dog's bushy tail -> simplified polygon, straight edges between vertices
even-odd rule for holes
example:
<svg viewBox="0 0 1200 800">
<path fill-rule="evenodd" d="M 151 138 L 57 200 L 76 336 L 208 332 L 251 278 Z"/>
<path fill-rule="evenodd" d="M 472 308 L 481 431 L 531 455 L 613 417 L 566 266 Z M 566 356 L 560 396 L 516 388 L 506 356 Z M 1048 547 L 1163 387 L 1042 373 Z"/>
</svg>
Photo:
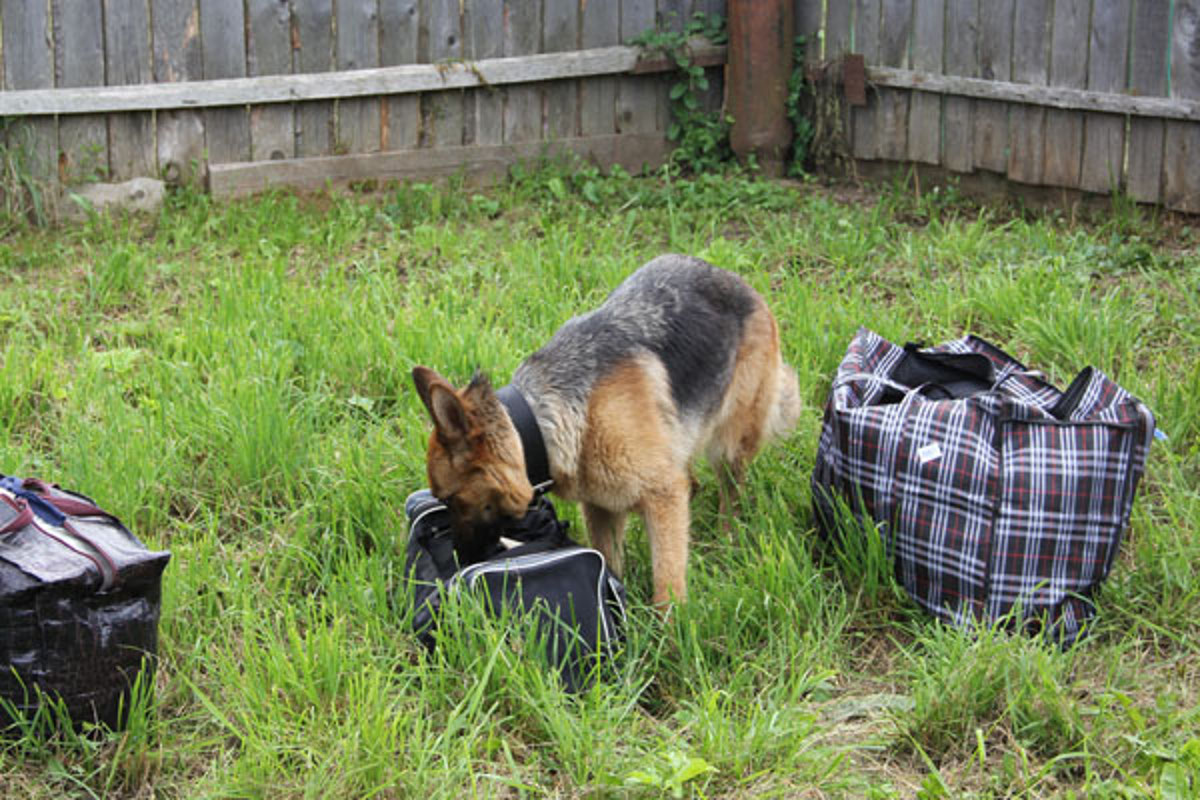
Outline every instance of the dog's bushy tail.
<svg viewBox="0 0 1200 800">
<path fill-rule="evenodd" d="M 791 366 L 781 361 L 779 365 L 775 401 L 771 408 L 766 425 L 768 438 L 781 437 L 791 432 L 796 426 L 802 409 L 802 405 L 796 373 Z"/>
</svg>

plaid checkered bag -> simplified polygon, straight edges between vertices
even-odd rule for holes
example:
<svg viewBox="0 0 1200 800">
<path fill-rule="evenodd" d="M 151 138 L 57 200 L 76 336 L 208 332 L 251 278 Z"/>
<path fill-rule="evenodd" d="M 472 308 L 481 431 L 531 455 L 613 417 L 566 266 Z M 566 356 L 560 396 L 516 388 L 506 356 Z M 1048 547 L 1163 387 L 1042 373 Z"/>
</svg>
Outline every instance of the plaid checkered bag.
<svg viewBox="0 0 1200 800">
<path fill-rule="evenodd" d="M 857 331 L 837 372 L 826 408 L 812 480 L 814 511 L 823 534 L 837 532 L 839 505 L 877 523 L 898 577 L 911 597 L 928 611 L 953 624 L 998 620 L 1015 611 L 1014 620 L 1029 625 L 1050 623 L 1052 636 L 1069 645 L 1096 611 L 1091 595 L 1109 572 L 1129 517 L 1156 423 L 1148 408 L 1095 368 L 1085 368 L 1064 393 L 996 347 L 972 335 L 928 349 L 897 346 L 865 328 Z"/>
</svg>

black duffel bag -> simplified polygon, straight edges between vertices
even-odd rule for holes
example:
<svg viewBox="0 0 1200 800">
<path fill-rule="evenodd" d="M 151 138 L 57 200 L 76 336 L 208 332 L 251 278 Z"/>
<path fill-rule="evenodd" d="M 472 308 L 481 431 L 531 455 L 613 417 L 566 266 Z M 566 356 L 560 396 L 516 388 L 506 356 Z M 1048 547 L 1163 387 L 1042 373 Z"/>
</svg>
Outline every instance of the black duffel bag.
<svg viewBox="0 0 1200 800">
<path fill-rule="evenodd" d="M 550 501 L 539 493 L 523 518 L 501 524 L 483 559 L 469 564 L 460 564 L 451 538 L 449 510 L 426 489 L 410 494 L 404 509 L 409 522 L 406 570 L 412 582 L 414 608 L 413 629 L 431 651 L 440 637 L 457 635 L 438 622 L 445 599 L 452 595 L 481 599 L 491 614 L 510 617 L 533 615 L 540 636 L 545 639 L 548 659 L 554 664 L 568 690 L 574 691 L 586 686 L 597 663 L 610 656 L 622 636 L 626 608 L 624 586 L 608 569 L 603 556 L 594 549 L 578 546 L 567 535 L 568 522 L 559 520 Z"/>
<path fill-rule="evenodd" d="M 63 704 L 73 724 L 102 723 L 116 729 L 123 725 L 131 703 L 131 692 L 139 677 L 145 686 L 152 678 L 160 610 L 161 576 L 171 554 L 148 550 L 117 518 L 99 508 L 90 498 L 39 480 L 0 476 L 0 728 L 10 727 L 19 717 L 34 718 L 44 697 Z"/>
</svg>

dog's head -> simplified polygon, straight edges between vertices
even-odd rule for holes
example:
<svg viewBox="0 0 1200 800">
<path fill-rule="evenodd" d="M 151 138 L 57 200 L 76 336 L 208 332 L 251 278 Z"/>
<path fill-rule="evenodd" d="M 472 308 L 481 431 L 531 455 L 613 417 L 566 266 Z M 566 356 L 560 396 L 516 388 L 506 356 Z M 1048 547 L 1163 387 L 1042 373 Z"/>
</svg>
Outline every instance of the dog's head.
<svg viewBox="0 0 1200 800">
<path fill-rule="evenodd" d="M 412 372 L 415 386 L 434 423 L 427 453 L 427 470 L 430 489 L 450 510 L 455 544 L 460 553 L 479 553 L 496 534 L 497 526 L 503 519 L 523 517 L 535 493 L 527 477 L 523 452 L 518 434 L 486 377 L 478 372 L 464 389 L 457 390 L 435 371 L 419 365 Z"/>
</svg>

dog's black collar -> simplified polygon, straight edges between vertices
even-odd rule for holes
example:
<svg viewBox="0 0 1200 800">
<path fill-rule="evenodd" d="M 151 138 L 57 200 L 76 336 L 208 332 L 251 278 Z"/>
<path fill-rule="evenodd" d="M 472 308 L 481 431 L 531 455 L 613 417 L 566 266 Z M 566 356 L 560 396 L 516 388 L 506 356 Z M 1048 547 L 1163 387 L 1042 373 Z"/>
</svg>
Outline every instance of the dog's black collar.
<svg viewBox="0 0 1200 800">
<path fill-rule="evenodd" d="M 534 414 L 523 395 L 510 384 L 496 391 L 497 397 L 505 408 L 518 433 L 524 454 L 527 476 L 533 486 L 537 489 L 547 488 L 552 482 L 549 467 L 548 456 L 542 435 Z"/>
</svg>

